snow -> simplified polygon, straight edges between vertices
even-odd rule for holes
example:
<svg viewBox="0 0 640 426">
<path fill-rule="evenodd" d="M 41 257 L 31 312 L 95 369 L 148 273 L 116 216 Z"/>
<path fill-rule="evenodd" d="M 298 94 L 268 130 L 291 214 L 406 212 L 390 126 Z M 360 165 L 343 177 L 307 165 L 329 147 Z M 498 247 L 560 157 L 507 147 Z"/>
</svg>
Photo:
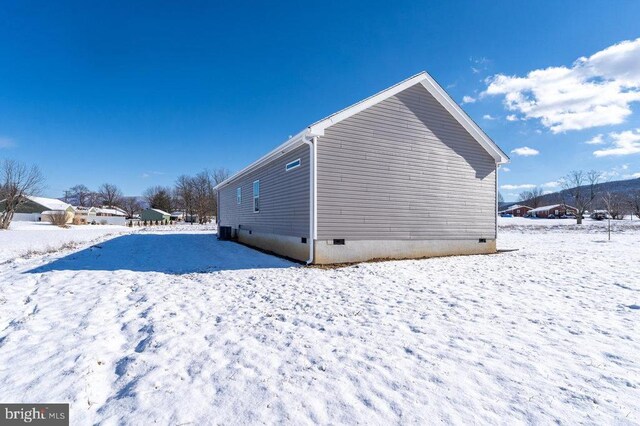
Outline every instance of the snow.
<svg viewBox="0 0 640 426">
<path fill-rule="evenodd" d="M 100 238 L 122 233 L 130 232 L 130 229 L 123 226 L 106 226 L 72 225 L 67 229 L 57 227 L 47 222 L 30 222 L 12 221 L 9 231 L 0 231 L 0 263 L 16 258 L 57 251 L 64 246 L 68 248 Z"/>
<path fill-rule="evenodd" d="M 70 204 L 64 202 L 57 199 L 48 198 L 42 197 L 29 196 L 25 197 L 32 201 L 45 207 L 50 210 L 56 211 L 65 210 L 70 207 Z"/>
<path fill-rule="evenodd" d="M 544 212 L 558 208 L 564 208 L 565 206 L 568 208 L 576 210 L 575 209 L 575 208 L 571 206 L 563 204 L 551 204 L 553 205 L 548 205 L 535 208 L 529 211 L 530 214 Z"/>
<path fill-rule="evenodd" d="M 104 208 L 98 208 L 96 209 L 96 213 L 105 215 L 116 216 L 127 216 L 126 212 L 123 212 L 122 210 L 115 208 L 106 208 L 102 207 Z"/>
<path fill-rule="evenodd" d="M 169 213 L 164 211 L 160 209 L 159 209 L 152 208 L 148 209 L 154 211 L 163 215 L 170 215 Z"/>
<path fill-rule="evenodd" d="M 69 401 L 73 424 L 116 423 L 150 424 L 355 423 L 379 424 L 400 423 L 546 423 L 636 424 L 640 422 L 640 316 L 640 228 L 632 221 L 619 222 L 609 243 L 603 222 L 589 221 L 580 229 L 569 220 L 500 218 L 500 254 L 369 263 L 342 268 L 308 268 L 231 242 L 218 241 L 210 228 L 193 225 L 156 227 L 115 236 L 87 236 L 92 226 L 70 230 L 82 247 L 6 261 L 0 268 L 0 401 Z M 38 246 L 59 238 L 56 231 L 42 231 Z M 35 238 L 18 229 L 15 240 Z"/>
</svg>

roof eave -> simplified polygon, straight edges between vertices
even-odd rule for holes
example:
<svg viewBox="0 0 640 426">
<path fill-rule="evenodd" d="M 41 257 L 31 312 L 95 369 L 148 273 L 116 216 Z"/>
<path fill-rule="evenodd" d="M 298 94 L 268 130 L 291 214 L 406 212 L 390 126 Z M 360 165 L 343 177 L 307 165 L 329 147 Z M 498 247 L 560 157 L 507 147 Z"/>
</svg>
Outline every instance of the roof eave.
<svg viewBox="0 0 640 426">
<path fill-rule="evenodd" d="M 305 137 L 311 136 L 308 128 L 305 129 L 289 139 L 282 144 L 260 158 L 215 186 L 213 189 L 217 190 L 231 183 L 241 176 L 285 154 L 303 143 Z"/>
<path fill-rule="evenodd" d="M 465 129 L 495 160 L 497 165 L 509 163 L 509 158 L 469 116 L 464 111 L 426 71 L 424 78 L 421 83 Z"/>
<path fill-rule="evenodd" d="M 251 171 L 272 160 L 281 156 L 303 143 L 306 138 L 324 135 L 326 129 L 412 86 L 421 83 L 436 99 L 495 160 L 497 165 L 508 163 L 509 158 L 480 128 L 451 98 L 442 88 L 427 72 L 423 71 L 407 79 L 312 124 L 276 148 L 214 187 L 215 191 L 235 181 L 239 177 Z"/>
</svg>

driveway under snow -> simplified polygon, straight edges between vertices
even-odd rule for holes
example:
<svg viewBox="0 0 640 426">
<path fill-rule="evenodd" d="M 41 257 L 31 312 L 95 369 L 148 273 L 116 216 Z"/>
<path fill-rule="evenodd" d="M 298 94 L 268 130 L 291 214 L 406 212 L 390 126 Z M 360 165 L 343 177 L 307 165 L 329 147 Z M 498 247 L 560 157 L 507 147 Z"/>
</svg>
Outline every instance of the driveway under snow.
<svg viewBox="0 0 640 426">
<path fill-rule="evenodd" d="M 640 422 L 640 227 L 620 224 L 609 243 L 601 222 L 583 227 L 535 225 L 535 221 L 501 221 L 500 249 L 518 249 L 499 254 L 363 264 L 339 269 L 306 268 L 232 243 L 216 241 L 214 234 L 186 228 L 107 237 L 89 247 L 11 260 L 0 266 L 0 401 L 70 401 L 72 423 L 196 424 L 297 423 L 514 423 L 607 423 L 634 424 Z"/>
</svg>

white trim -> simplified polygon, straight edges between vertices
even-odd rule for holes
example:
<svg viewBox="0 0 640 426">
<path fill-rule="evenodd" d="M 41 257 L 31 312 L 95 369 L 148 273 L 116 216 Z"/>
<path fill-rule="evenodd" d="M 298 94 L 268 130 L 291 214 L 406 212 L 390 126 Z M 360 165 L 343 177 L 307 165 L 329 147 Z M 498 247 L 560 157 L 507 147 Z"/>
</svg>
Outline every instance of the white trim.
<svg viewBox="0 0 640 426">
<path fill-rule="evenodd" d="M 313 158 L 312 165 L 313 175 L 312 173 L 313 190 L 312 194 L 313 200 L 313 232 L 312 239 L 313 241 L 317 240 L 317 208 L 318 204 L 317 199 L 317 157 L 318 159 L 317 150 L 317 144 L 319 139 L 316 135 L 312 138 L 313 144 L 312 150 Z"/>
<path fill-rule="evenodd" d="M 446 92 L 429 74 L 425 72 L 424 77 L 421 83 L 441 104 L 467 131 L 487 152 L 493 156 L 497 164 L 503 164 L 509 161 L 508 157 L 457 104 L 451 98 Z"/>
<path fill-rule="evenodd" d="M 509 162 L 509 158 L 451 98 L 441 86 L 426 72 L 421 72 L 372 96 L 312 124 L 276 148 L 214 187 L 214 190 L 218 190 L 245 174 L 291 151 L 304 143 L 306 137 L 323 136 L 325 129 L 362 111 L 416 84 L 422 84 L 434 97 L 470 134 L 495 160 L 497 165 Z"/>
<path fill-rule="evenodd" d="M 309 130 L 305 129 L 291 138 L 265 155 L 252 163 L 217 185 L 212 189 L 218 190 L 234 181 L 239 177 L 275 159 L 280 157 L 303 144 L 303 138 Z"/>
<path fill-rule="evenodd" d="M 317 200 L 316 173 L 316 168 L 317 164 L 316 159 L 317 152 L 316 149 L 317 137 L 313 137 L 310 141 L 308 138 L 303 138 L 304 143 L 309 146 L 310 182 L 309 191 L 309 209 L 310 213 L 309 220 L 309 236 L 307 240 L 309 245 L 309 257 L 306 263 L 310 264 L 314 263 L 315 245 L 315 240 L 316 216 L 317 212 L 316 205 Z"/>
<path fill-rule="evenodd" d="M 503 164 L 508 162 L 509 158 L 451 98 L 441 86 L 426 72 L 422 72 L 349 107 L 331 115 L 309 126 L 309 134 L 322 136 L 327 128 L 332 126 L 401 92 L 417 84 L 422 84 L 427 90 L 467 131 L 496 161 L 497 164 Z"/>
<path fill-rule="evenodd" d="M 260 179 L 253 181 L 252 189 L 253 193 L 253 200 L 252 207 L 253 213 L 259 213 L 260 211 Z M 257 187 L 258 191 L 256 196 L 256 184 L 257 182 Z M 257 210 L 256 209 L 256 200 L 258 201 Z"/>
<path fill-rule="evenodd" d="M 285 165 L 285 171 L 287 172 L 295 169 L 301 166 L 301 158 L 299 158 L 290 162 Z"/>
<path fill-rule="evenodd" d="M 418 83 L 423 79 L 427 72 L 422 72 L 392 86 L 369 97 L 316 122 L 309 126 L 309 131 L 311 135 L 323 136 L 325 129 L 383 101 L 392 96 L 405 90 Z"/>
</svg>

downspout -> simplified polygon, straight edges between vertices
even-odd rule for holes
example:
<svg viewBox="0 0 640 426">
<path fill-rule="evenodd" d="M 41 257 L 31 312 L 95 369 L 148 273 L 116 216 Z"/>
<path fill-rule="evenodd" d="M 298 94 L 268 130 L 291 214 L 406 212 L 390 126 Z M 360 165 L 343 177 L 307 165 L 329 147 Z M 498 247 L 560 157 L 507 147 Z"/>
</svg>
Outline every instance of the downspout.
<svg viewBox="0 0 640 426">
<path fill-rule="evenodd" d="M 498 232 L 498 211 L 500 210 L 499 201 L 499 193 L 498 176 L 499 176 L 498 172 L 500 165 L 496 161 L 495 178 L 495 219 L 494 217 L 495 223 L 495 234 L 494 238 L 496 242 L 496 246 L 497 244 Z"/>
<path fill-rule="evenodd" d="M 310 181 L 309 196 L 309 235 L 308 239 L 309 247 L 309 257 L 306 263 L 308 265 L 314 262 L 316 231 L 316 219 L 317 221 L 316 204 L 317 197 L 316 190 L 317 166 L 317 137 L 315 136 L 309 139 L 306 135 L 302 137 L 302 141 L 309 146 Z"/>
</svg>

